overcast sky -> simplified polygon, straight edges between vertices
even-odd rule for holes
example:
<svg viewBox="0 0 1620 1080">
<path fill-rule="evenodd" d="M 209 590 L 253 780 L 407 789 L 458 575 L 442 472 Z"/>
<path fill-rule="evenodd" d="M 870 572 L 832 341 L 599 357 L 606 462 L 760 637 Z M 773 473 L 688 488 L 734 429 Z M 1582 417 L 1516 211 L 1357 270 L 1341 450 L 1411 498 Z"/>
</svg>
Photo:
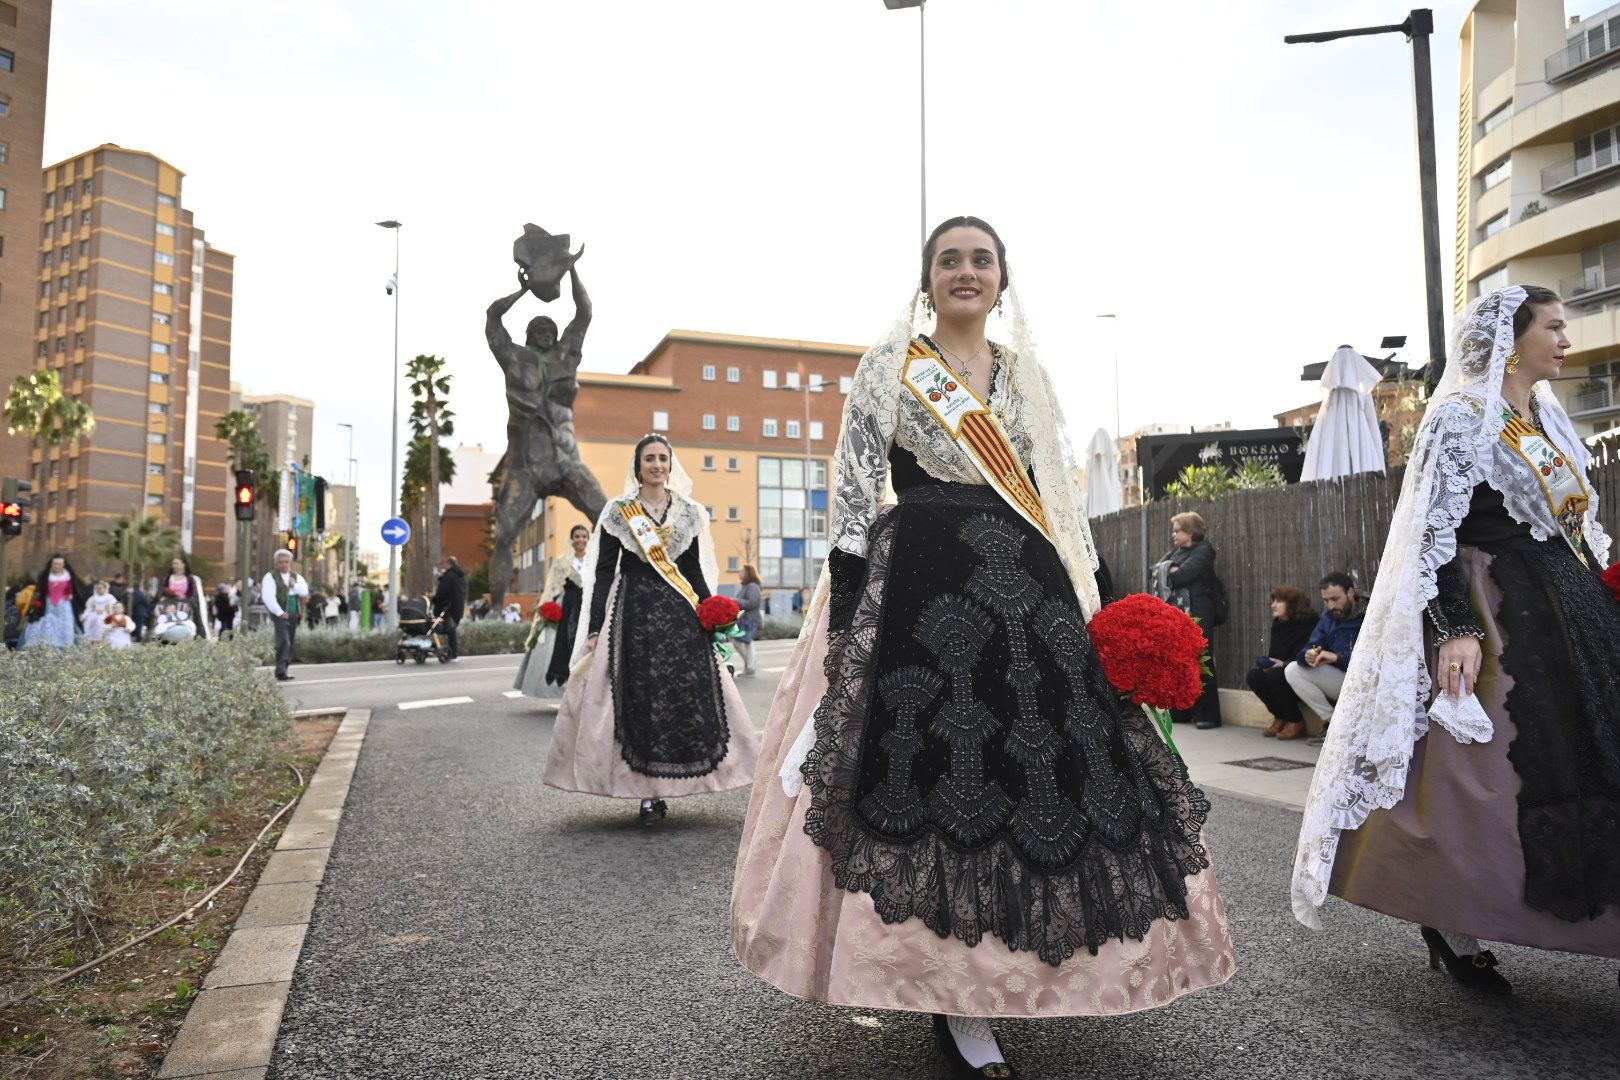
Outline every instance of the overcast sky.
<svg viewBox="0 0 1620 1080">
<path fill-rule="evenodd" d="M 481 337 L 485 306 L 515 286 L 510 244 L 529 220 L 588 245 L 579 267 L 595 306 L 584 366 L 623 372 L 672 327 L 865 344 L 881 335 L 913 288 L 919 249 L 917 11 L 888 12 L 880 0 L 529 0 L 276 0 L 56 0 L 46 141 L 48 164 L 106 141 L 155 152 L 185 172 L 184 200 L 213 244 L 235 254 L 234 377 L 251 392 L 291 392 L 317 401 L 316 471 L 344 479 L 348 421 L 356 426 L 366 536 L 374 536 L 387 500 L 392 238 L 373 221 L 403 220 L 402 356 L 433 352 L 450 358 L 459 437 L 498 452 L 506 419 L 499 372 Z M 1285 47 L 1284 33 L 1399 22 L 1408 8 L 1398 0 L 1167 0 L 1153 5 L 1095 0 L 931 0 L 928 6 L 929 218 L 973 212 L 995 223 L 1081 448 L 1097 426 L 1114 427 L 1113 353 L 1119 347 L 1124 428 L 1155 422 L 1257 426 L 1316 395 L 1298 373 L 1345 341 L 1371 352 L 1384 334 L 1407 334 L 1422 357 L 1422 282 L 1409 47 L 1399 35 Z M 1458 34 L 1466 3 L 1437 2 L 1434 58 L 1443 238 L 1453 233 Z M 528 298 L 512 313 L 511 328 L 546 308 Z M 1119 336 L 1095 314 L 1119 313 Z M 549 311 L 566 323 L 566 298 Z"/>
</svg>

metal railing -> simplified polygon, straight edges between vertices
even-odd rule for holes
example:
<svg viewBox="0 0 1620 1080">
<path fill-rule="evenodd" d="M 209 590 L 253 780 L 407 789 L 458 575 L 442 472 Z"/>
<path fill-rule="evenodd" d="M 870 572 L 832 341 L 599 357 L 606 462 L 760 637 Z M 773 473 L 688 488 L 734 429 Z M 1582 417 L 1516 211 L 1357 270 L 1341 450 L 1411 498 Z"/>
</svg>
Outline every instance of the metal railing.
<svg viewBox="0 0 1620 1080">
<path fill-rule="evenodd" d="M 1596 61 L 1620 52 L 1620 19 L 1610 20 L 1604 39 L 1606 43 L 1596 48 L 1592 47 L 1590 32 L 1584 33 L 1565 48 L 1547 58 L 1545 62 L 1546 82 L 1554 83 L 1573 74 L 1578 70 Z"/>
<path fill-rule="evenodd" d="M 1600 377 L 1589 382 L 1581 384 L 1572 394 L 1569 400 L 1569 415 L 1576 416 L 1606 410 L 1620 405 L 1613 387 L 1614 377 Z"/>
<path fill-rule="evenodd" d="M 1559 280 L 1560 295 L 1568 301 L 1579 301 L 1583 296 L 1620 290 L 1620 268 L 1611 268 L 1606 266 L 1588 267 L 1581 276 Z"/>
<path fill-rule="evenodd" d="M 1569 158 L 1541 170 L 1541 189 L 1543 193 L 1551 193 L 1556 189 L 1577 180 L 1583 180 L 1615 172 L 1620 169 L 1620 149 L 1610 146 L 1602 152 Z"/>
</svg>

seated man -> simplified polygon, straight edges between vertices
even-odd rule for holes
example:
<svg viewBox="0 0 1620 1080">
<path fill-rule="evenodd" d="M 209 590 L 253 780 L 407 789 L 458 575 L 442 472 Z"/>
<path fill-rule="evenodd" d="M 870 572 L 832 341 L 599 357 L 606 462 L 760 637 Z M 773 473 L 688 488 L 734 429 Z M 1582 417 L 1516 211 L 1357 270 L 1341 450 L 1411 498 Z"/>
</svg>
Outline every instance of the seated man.
<svg viewBox="0 0 1620 1080">
<path fill-rule="evenodd" d="M 1365 614 L 1365 608 L 1357 596 L 1353 581 L 1348 574 L 1333 571 L 1320 581 L 1320 593 L 1325 610 L 1305 646 L 1285 669 L 1285 679 L 1301 702 L 1329 724 Z M 1278 738 L 1299 738 L 1304 732 L 1302 726 L 1287 734 L 1279 733 Z"/>
</svg>

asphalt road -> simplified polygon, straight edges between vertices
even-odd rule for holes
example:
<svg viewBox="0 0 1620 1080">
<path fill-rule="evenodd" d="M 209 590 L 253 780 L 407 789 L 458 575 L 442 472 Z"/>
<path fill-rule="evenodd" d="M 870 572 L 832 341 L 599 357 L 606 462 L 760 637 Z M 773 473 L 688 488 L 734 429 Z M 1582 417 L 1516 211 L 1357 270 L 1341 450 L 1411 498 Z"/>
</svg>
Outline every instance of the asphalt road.
<svg viewBox="0 0 1620 1080">
<path fill-rule="evenodd" d="M 538 782 L 554 717 L 548 706 L 505 697 L 516 660 L 493 656 L 423 669 L 367 664 L 296 667 L 286 694 L 301 707 L 345 705 L 374 709 L 340 832 L 288 1002 L 271 1075 L 278 1080 L 553 1077 L 900 1078 L 944 1075 L 923 1016 L 827 1008 L 791 999 L 745 973 L 729 950 L 725 911 L 747 792 L 678 801 L 662 827 L 638 828 L 632 803 L 556 793 Z M 1332 901 L 1321 934 L 1299 928 L 1287 909 L 1287 878 L 1299 816 L 1285 808 L 1218 798 L 1207 829 L 1238 947 L 1240 971 L 1230 983 L 1153 1012 L 1120 1018 L 997 1023 L 1003 1046 L 1026 1077 L 1296 1078 L 1591 1078 L 1616 1076 L 1620 1008 L 1615 963 L 1498 945 L 1496 951 L 1518 994 L 1509 1000 L 1475 996 L 1429 970 L 1415 927 Z M 790 643 L 761 643 L 761 678 L 746 681 L 745 698 L 759 725 Z M 472 702 L 400 710 L 399 704 L 467 696 Z"/>
</svg>

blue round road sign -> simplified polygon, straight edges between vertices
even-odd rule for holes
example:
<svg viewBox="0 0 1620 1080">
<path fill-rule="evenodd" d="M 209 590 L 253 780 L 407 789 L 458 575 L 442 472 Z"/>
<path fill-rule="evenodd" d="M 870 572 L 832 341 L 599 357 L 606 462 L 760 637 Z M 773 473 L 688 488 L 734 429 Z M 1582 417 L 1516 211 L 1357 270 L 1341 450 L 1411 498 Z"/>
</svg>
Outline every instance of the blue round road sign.
<svg viewBox="0 0 1620 1080">
<path fill-rule="evenodd" d="M 405 520 L 398 518 L 390 518 L 383 525 L 381 529 L 382 539 L 391 546 L 402 546 L 409 540 L 411 533 L 410 526 Z"/>
</svg>

